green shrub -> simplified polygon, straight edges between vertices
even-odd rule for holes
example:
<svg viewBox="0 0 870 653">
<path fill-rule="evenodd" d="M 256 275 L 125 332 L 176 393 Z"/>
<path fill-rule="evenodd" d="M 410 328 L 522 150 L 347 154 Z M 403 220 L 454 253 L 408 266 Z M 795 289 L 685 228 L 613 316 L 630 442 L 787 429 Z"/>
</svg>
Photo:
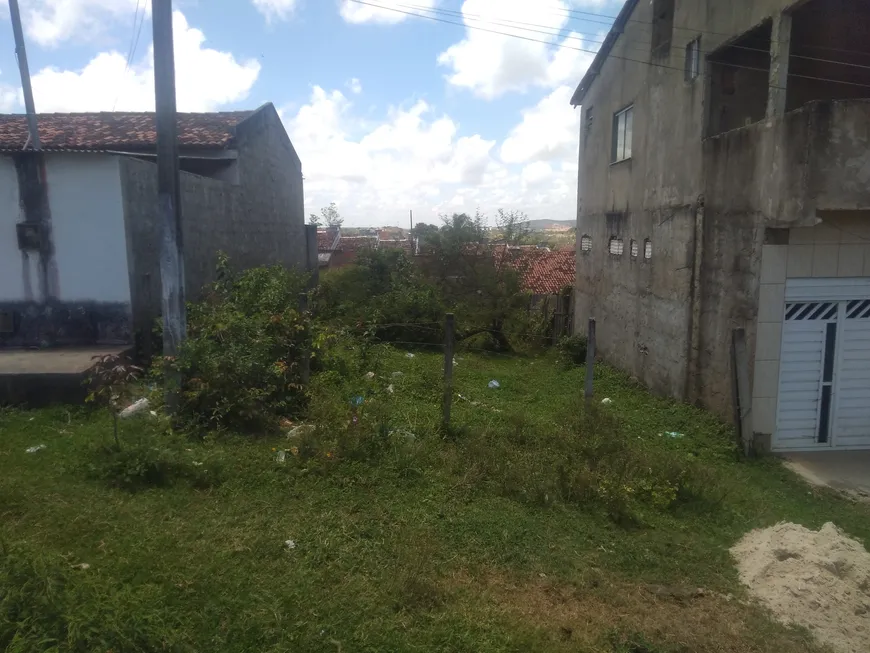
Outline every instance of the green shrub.
<svg viewBox="0 0 870 653">
<path fill-rule="evenodd" d="M 298 311 L 299 296 L 305 286 L 305 276 L 277 266 L 251 269 L 238 276 L 231 275 L 224 256 L 219 263 L 219 281 L 210 287 L 204 300 L 188 307 L 188 333 L 176 359 L 169 363 L 182 375 L 182 387 L 179 416 L 193 426 L 209 429 L 232 429 L 254 431 L 272 427 L 279 416 L 291 414 L 302 406 L 304 398 L 300 362 L 307 343 L 310 326 L 308 317 Z M 158 361 L 158 373 L 162 373 L 162 362 Z"/>
<path fill-rule="evenodd" d="M 559 340 L 557 345 L 560 357 L 563 363 L 569 365 L 581 365 L 586 362 L 587 352 L 587 339 L 585 335 L 581 334 L 574 334 L 576 335 L 566 336 Z"/>
<path fill-rule="evenodd" d="M 205 488 L 218 485 L 223 481 L 224 471 L 222 462 L 200 443 L 196 443 L 196 452 L 183 436 L 152 431 L 144 424 L 140 424 L 132 434 L 126 432 L 120 447 L 116 444 L 101 443 L 93 448 L 85 465 L 87 475 L 111 486 L 133 491 L 155 487 L 165 487 L 184 481 L 197 488 Z"/>
</svg>

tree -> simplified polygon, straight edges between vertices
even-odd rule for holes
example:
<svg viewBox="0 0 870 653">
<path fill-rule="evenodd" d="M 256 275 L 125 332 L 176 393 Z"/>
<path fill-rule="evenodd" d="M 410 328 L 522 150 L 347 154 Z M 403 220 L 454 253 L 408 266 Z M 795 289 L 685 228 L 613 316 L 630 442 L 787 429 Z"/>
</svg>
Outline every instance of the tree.
<svg viewBox="0 0 870 653">
<path fill-rule="evenodd" d="M 498 209 L 496 220 L 497 225 L 505 242 L 510 245 L 520 245 L 527 241 L 531 231 L 528 215 L 521 211 L 515 210 L 506 211 L 503 209 Z"/>
<path fill-rule="evenodd" d="M 309 222 L 310 224 L 318 227 L 322 225 L 321 218 L 321 217 L 316 214 L 312 213 L 310 215 Z"/>
<path fill-rule="evenodd" d="M 330 227 L 341 227 L 344 221 L 337 209 L 335 202 L 331 202 L 328 207 L 321 208 L 321 218 L 323 223 Z"/>
</svg>

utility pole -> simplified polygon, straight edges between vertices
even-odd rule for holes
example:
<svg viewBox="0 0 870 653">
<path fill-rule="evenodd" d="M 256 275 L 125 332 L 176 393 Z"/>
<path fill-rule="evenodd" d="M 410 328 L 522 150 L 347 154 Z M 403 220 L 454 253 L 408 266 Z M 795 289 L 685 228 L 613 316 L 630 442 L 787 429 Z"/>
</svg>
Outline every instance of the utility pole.
<svg viewBox="0 0 870 653">
<path fill-rule="evenodd" d="M 413 219 L 413 210 L 411 210 L 409 211 L 410 215 L 410 229 L 412 233 L 413 231 L 414 226 Z"/>
<path fill-rule="evenodd" d="M 171 0 L 152 0 L 152 11 L 157 143 L 157 169 L 158 187 L 157 208 L 162 231 L 160 257 L 163 327 L 163 354 L 167 364 L 166 403 L 171 414 L 177 409 L 181 378 L 171 365 L 186 335 L 185 287 L 179 180 L 174 54 Z"/>
<path fill-rule="evenodd" d="M 19 67 L 27 117 L 28 126 L 30 137 L 30 144 L 33 150 L 40 150 L 41 147 L 31 83 L 18 1 L 19 0 L 9 0 L 10 15 L 12 24 L 15 44 L 15 50 Z"/>
</svg>

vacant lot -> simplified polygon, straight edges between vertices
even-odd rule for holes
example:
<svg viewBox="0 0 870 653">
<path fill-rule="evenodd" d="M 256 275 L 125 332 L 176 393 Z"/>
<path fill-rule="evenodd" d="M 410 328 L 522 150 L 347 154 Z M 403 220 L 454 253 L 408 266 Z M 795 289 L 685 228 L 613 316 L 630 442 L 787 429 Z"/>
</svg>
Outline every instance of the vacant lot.
<svg viewBox="0 0 870 653">
<path fill-rule="evenodd" d="M 806 487 L 773 460 L 738 462 L 728 428 L 701 411 L 652 397 L 619 374 L 602 367 L 597 379 L 598 411 L 584 416 L 579 400 L 584 370 L 563 368 L 552 359 L 458 353 L 453 429 L 439 433 L 439 355 L 379 348 L 366 354 L 374 379 L 325 374 L 315 380 L 308 420 L 320 428 L 257 438 L 223 435 L 193 441 L 167 435 L 159 421 L 147 415 L 121 423 L 121 439 L 131 458 L 106 462 L 105 445 L 112 440 L 111 420 L 103 414 L 61 409 L 0 413 L 0 648 L 10 651 L 604 651 L 818 651 L 806 633 L 777 625 L 746 601 L 727 549 L 749 529 L 787 520 L 815 529 L 830 520 L 858 539 L 870 540 L 870 509 Z M 162 458 L 151 476 L 136 467 L 149 448 Z"/>
</svg>

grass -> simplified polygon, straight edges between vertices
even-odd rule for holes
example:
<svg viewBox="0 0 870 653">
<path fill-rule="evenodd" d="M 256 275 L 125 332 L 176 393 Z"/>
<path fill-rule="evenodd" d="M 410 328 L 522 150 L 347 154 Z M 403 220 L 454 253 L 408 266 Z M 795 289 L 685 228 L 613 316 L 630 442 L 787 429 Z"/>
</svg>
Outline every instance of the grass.
<svg viewBox="0 0 870 653">
<path fill-rule="evenodd" d="M 574 448 L 565 425 L 577 419 L 584 370 L 558 367 L 552 359 L 456 354 L 453 430 L 439 434 L 439 356 L 377 349 L 369 358 L 376 380 L 321 378 L 310 411 L 323 428 L 301 440 L 223 436 L 190 442 L 157 435 L 149 417 L 122 423 L 122 436 L 128 444 L 150 438 L 179 471 L 160 487 L 110 483 L 90 471 L 112 438 L 109 417 L 72 409 L 0 412 L 0 648 L 9 651 L 591 651 L 628 653 L 694 651 L 819 651 L 804 631 L 781 627 L 746 601 L 727 549 L 748 530 L 787 520 L 815 529 L 830 520 L 855 537 L 870 542 L 870 509 L 805 485 L 773 460 L 738 461 L 728 428 L 704 411 L 652 396 L 606 366 L 596 375 L 596 396 L 613 400 L 584 421 L 585 427 L 635 443 L 643 461 L 681 460 L 702 476 L 705 487 L 661 509 L 640 506 L 629 521 L 616 519 L 601 502 L 560 490 L 553 467 Z M 357 428 L 351 422 L 350 397 L 365 395 Z M 279 464 L 274 456 L 297 442 L 300 452 Z M 45 450 L 25 453 L 39 443 Z"/>
</svg>

